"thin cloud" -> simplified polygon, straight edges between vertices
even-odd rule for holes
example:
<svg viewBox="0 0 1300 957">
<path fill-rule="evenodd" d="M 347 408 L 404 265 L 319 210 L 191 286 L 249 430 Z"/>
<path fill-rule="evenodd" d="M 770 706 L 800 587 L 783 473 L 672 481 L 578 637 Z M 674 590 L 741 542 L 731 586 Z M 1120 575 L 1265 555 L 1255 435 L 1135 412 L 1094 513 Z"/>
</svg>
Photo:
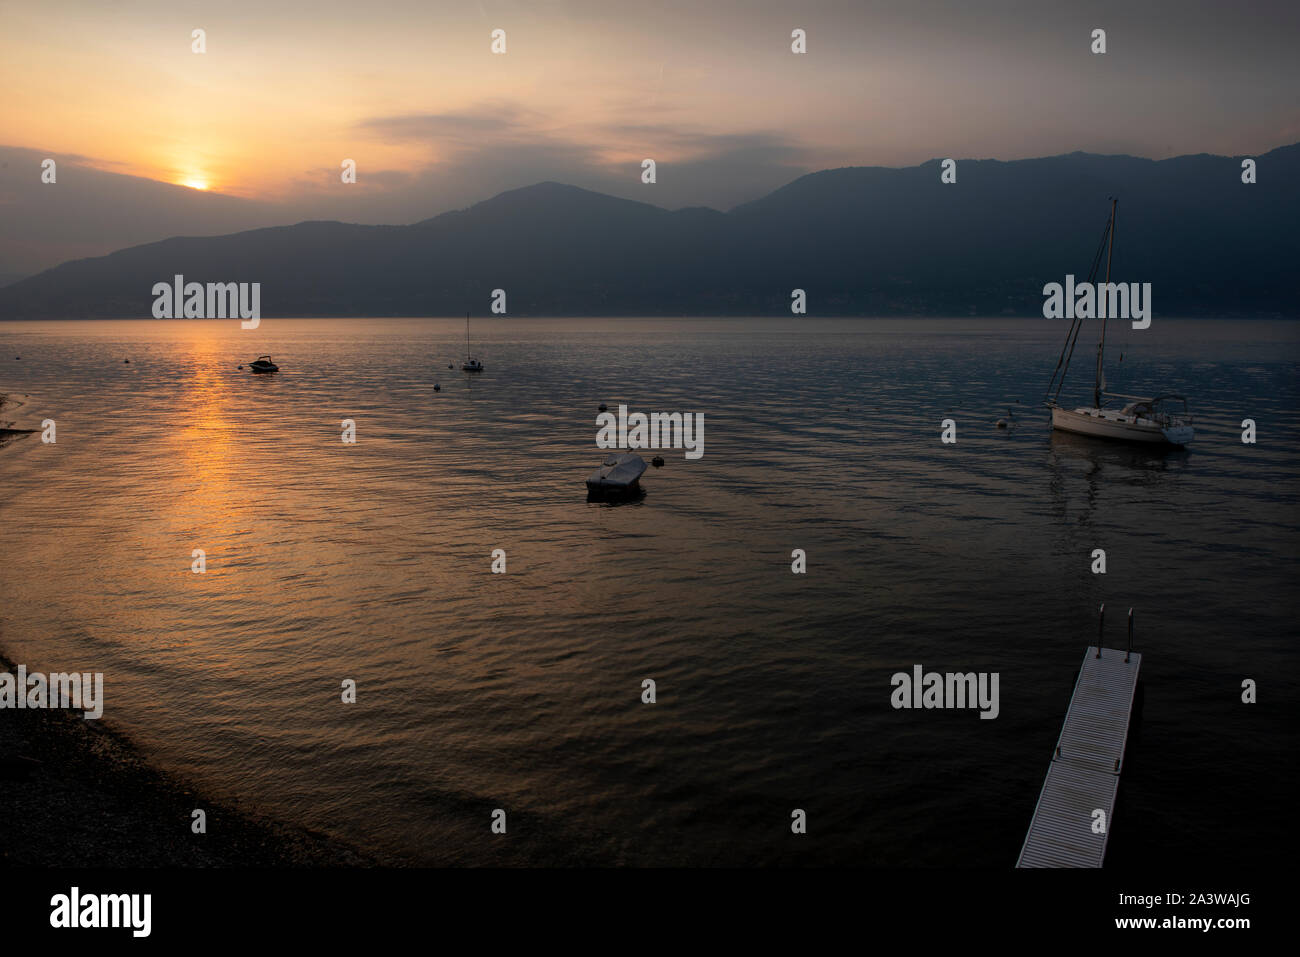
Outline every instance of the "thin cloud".
<svg viewBox="0 0 1300 957">
<path fill-rule="evenodd" d="M 462 112 L 370 117 L 356 124 L 359 129 L 390 141 L 427 142 L 436 157 L 405 180 L 392 182 L 391 208 L 407 210 L 423 206 L 433 212 L 467 205 L 464 198 L 485 199 L 502 191 L 550 179 L 670 208 L 705 205 L 723 209 L 754 199 L 819 166 L 816 151 L 777 131 L 718 132 L 667 123 L 624 123 L 561 128 L 546 116 L 511 103 L 491 102 Z M 655 185 L 641 182 L 641 161 L 648 156 L 659 164 Z"/>
</svg>

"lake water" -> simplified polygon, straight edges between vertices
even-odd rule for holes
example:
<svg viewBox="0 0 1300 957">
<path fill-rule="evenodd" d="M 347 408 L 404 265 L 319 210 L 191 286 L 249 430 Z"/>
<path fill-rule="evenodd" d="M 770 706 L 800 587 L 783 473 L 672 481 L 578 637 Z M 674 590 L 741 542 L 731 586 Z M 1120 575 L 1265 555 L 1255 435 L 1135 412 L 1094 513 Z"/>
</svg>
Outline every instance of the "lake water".
<svg viewBox="0 0 1300 957">
<path fill-rule="evenodd" d="M 1183 391 L 1191 399 L 1198 438 L 1188 451 L 1159 452 L 1052 433 L 1041 401 L 1066 325 L 1042 320 L 477 320 L 473 332 L 486 373 L 463 375 L 464 323 L 454 320 L 266 320 L 253 332 L 229 322 L 0 323 L 0 390 L 30 394 L 24 415 L 57 421 L 57 445 L 31 435 L 0 450 L 0 648 L 31 669 L 104 671 L 107 723 L 130 735 L 150 759 L 213 794 L 340 837 L 390 861 L 429 864 L 816 864 L 1009 867 L 1015 862 L 1101 601 L 1108 604 L 1108 644 L 1122 647 L 1125 610 L 1134 607 L 1145 687 L 1112 830 L 1110 864 L 1277 860 L 1282 842 L 1260 838 L 1284 824 L 1295 750 L 1300 325 L 1157 320 L 1145 333 L 1111 326 L 1106 374 L 1115 392 Z M 587 502 L 583 480 L 600 462 L 595 419 L 600 402 L 646 411 L 705 413 L 705 456 L 690 462 L 676 449 L 644 476 L 644 498 L 619 506 Z M 913 668 L 1000 673 L 1000 712 L 893 710 L 890 677 Z M 1089 398 L 1095 333 L 1087 328 L 1064 397 Z M 259 377 L 236 367 L 269 352 L 283 371 Z M 1240 703 L 1242 679 L 1258 680 L 1260 704 Z M 790 834 L 791 809 L 808 811 L 808 835 Z M 508 811 L 508 835 L 489 833 L 492 809 Z M 1241 443 L 1242 418 L 1257 420 L 1259 443 Z M 957 421 L 957 444 L 940 443 L 942 419 Z M 1092 549 L 1106 549 L 1107 574 L 1091 574 Z M 358 682 L 357 704 L 340 702 L 343 679 Z M 657 681 L 657 704 L 641 704 L 643 679 Z M 807 551 L 807 574 L 791 574 L 794 548 Z M 493 549 L 506 550 L 507 573 L 491 573 Z M 356 444 L 340 441 L 344 418 L 356 421 Z M 196 548 L 206 551 L 207 573 L 191 573 Z"/>
</svg>

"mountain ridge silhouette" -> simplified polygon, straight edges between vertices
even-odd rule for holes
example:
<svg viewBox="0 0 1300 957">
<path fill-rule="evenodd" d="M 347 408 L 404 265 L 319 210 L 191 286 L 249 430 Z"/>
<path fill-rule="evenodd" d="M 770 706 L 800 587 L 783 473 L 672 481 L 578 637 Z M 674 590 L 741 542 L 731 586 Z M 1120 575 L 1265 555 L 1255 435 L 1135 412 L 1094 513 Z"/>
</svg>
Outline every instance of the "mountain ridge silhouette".
<svg viewBox="0 0 1300 957">
<path fill-rule="evenodd" d="M 726 212 L 698 206 L 672 210 L 552 181 L 506 191 L 471 206 L 404 225 L 374 226 L 319 219 L 210 237 L 175 237 L 66 263 L 0 288 L 0 319 L 150 318 L 153 285 L 183 274 L 187 282 L 260 282 L 263 317 L 486 314 L 493 289 L 505 289 L 509 316 L 652 315 L 789 315 L 792 289 L 806 290 L 809 316 L 1041 316 L 1043 284 L 1085 275 L 1109 213 L 1109 196 L 1119 196 L 1114 281 L 1152 283 L 1155 315 L 1294 318 L 1295 223 L 1300 221 L 1300 143 L 1257 155 L 1258 183 L 1241 183 L 1241 158 L 1197 154 L 1158 160 L 1080 152 L 1025 160 L 959 159 L 956 184 L 941 183 L 939 158 L 909 168 L 849 167 L 816 171 Z"/>
</svg>

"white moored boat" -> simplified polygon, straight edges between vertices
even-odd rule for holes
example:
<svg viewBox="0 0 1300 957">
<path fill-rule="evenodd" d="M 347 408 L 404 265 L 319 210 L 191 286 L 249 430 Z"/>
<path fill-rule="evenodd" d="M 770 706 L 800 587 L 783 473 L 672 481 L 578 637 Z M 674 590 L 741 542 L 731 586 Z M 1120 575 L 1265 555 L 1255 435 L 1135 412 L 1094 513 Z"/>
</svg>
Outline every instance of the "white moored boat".
<svg viewBox="0 0 1300 957">
<path fill-rule="evenodd" d="M 647 467 L 641 456 L 630 452 L 608 454 L 600 468 L 593 472 L 586 482 L 589 493 L 595 494 L 612 493 L 627 493 L 635 491 L 639 485 L 639 479 Z"/>
<path fill-rule="evenodd" d="M 1096 365 L 1092 405 L 1071 410 L 1057 403 L 1083 319 L 1079 318 L 1073 320 L 1048 389 L 1046 404 L 1051 410 L 1053 429 L 1099 438 L 1177 446 L 1185 446 L 1193 440 L 1194 432 L 1185 397 L 1173 394 L 1162 394 L 1149 398 L 1107 392 L 1103 366 L 1106 326 L 1106 319 L 1103 312 Z M 1113 198 L 1111 213 L 1089 276 L 1089 283 L 1095 279 L 1102 252 L 1106 251 L 1106 284 L 1110 283 L 1117 201 Z M 1111 399 L 1126 400 L 1121 407 L 1106 407 Z"/>
<path fill-rule="evenodd" d="M 1096 408 L 1084 408 L 1070 410 L 1057 406 L 1052 407 L 1053 427 L 1059 430 L 1102 438 L 1183 446 L 1191 442 L 1194 436 L 1194 431 L 1186 414 L 1186 399 L 1176 395 L 1164 395 L 1149 399 L 1102 393 L 1106 396 L 1133 399 L 1120 409 Z M 1181 414 L 1171 407 L 1175 402 L 1181 404 Z"/>
</svg>

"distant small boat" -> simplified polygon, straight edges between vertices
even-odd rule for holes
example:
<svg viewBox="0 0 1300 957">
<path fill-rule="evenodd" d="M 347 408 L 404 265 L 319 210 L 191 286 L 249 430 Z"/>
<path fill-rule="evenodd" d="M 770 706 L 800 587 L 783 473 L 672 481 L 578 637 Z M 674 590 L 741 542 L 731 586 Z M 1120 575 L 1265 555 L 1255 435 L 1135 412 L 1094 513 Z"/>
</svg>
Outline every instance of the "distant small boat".
<svg viewBox="0 0 1300 957">
<path fill-rule="evenodd" d="M 462 371 L 473 372 L 480 372 L 484 371 L 484 367 L 481 361 L 468 354 L 470 349 L 469 318 L 469 314 L 467 311 L 466 322 L 467 348 L 467 360 L 461 365 Z"/>
<path fill-rule="evenodd" d="M 1049 398 L 1045 401 L 1050 410 L 1053 429 L 1104 439 L 1178 446 L 1185 446 L 1193 440 L 1194 432 L 1185 397 L 1173 394 L 1162 394 L 1149 398 L 1107 392 L 1103 366 L 1107 318 L 1103 312 L 1096 362 L 1092 405 L 1070 409 L 1057 403 L 1082 324 L 1081 317 L 1073 321 L 1048 388 Z M 1089 277 L 1089 283 L 1095 278 L 1103 249 L 1106 253 L 1105 281 L 1109 287 L 1118 200 L 1112 198 L 1111 213 Z M 1124 399 L 1127 403 L 1118 409 L 1105 407 L 1105 399 Z"/>
<path fill-rule="evenodd" d="M 249 364 L 249 368 L 255 373 L 272 373 L 278 371 L 278 366 L 274 363 L 269 355 L 264 355 Z"/>
<path fill-rule="evenodd" d="M 588 491 L 593 494 L 634 492 L 638 487 L 640 478 L 646 469 L 646 463 L 639 455 L 629 452 L 609 454 L 603 463 L 586 481 Z"/>
</svg>

